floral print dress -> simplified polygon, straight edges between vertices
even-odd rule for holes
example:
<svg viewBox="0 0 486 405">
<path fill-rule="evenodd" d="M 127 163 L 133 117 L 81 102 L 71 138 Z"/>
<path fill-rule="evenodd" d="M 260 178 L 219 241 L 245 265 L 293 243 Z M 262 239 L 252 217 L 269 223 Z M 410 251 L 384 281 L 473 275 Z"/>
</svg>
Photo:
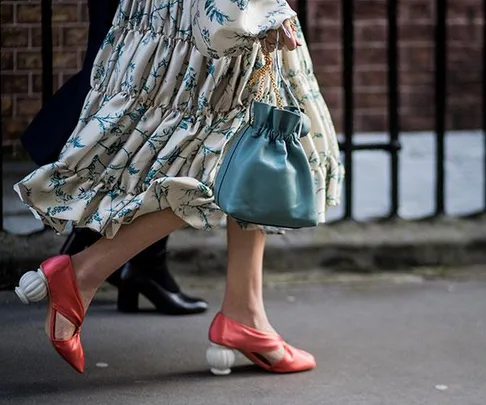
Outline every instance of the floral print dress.
<svg viewBox="0 0 486 405">
<path fill-rule="evenodd" d="M 91 78 L 92 89 L 88 95 L 77 126 L 56 162 L 39 168 L 14 186 L 20 197 L 42 221 L 60 233 L 70 221 L 77 227 L 87 227 L 111 239 L 122 226 L 145 214 L 169 208 L 191 227 L 208 230 L 220 224 L 224 214 L 214 202 L 212 186 L 226 145 L 245 123 L 257 89 L 248 87 L 248 81 L 263 62 L 259 39 L 266 31 L 279 27 L 285 19 L 296 16 L 294 11 L 282 0 L 122 0 L 112 26 L 97 56 Z M 312 133 L 301 140 L 315 178 L 317 204 L 320 222 L 324 222 L 326 207 L 338 203 L 343 172 L 333 125 L 315 78 L 306 45 L 293 52 L 282 51 L 283 73 L 287 78 L 300 104 L 312 121 Z M 269 91 L 266 100 L 272 103 L 273 97 Z"/>
</svg>

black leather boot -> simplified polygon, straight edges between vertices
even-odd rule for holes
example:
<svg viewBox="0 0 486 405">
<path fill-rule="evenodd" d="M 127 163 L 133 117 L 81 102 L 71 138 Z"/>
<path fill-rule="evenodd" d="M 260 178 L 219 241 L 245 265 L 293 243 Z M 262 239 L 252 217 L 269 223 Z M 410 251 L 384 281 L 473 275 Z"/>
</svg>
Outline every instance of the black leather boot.
<svg viewBox="0 0 486 405">
<path fill-rule="evenodd" d="M 201 313 L 206 311 L 208 307 L 207 302 L 199 298 L 193 298 L 180 291 L 179 287 L 168 270 L 166 260 L 166 251 L 167 237 L 149 247 L 131 260 L 121 269 L 118 299 L 118 309 L 123 312 L 133 313 L 138 311 L 138 300 L 140 294 L 144 295 L 156 308 L 158 312 L 171 315 L 185 315 Z"/>
<path fill-rule="evenodd" d="M 93 244 L 102 237 L 97 233 L 88 229 L 74 229 L 68 237 L 65 242 L 60 252 L 61 254 L 74 255 L 82 251 Z"/>
<path fill-rule="evenodd" d="M 201 299 L 191 297 L 182 292 L 167 267 L 166 260 L 166 246 L 168 238 L 164 239 L 154 244 L 136 256 L 123 267 L 111 275 L 107 281 L 118 288 L 118 298 L 117 305 L 119 311 L 131 313 L 138 311 L 138 299 L 140 294 L 144 295 L 156 308 L 158 312 L 173 315 L 186 315 L 200 313 L 206 311 L 208 307 L 207 302 Z M 75 255 L 96 242 L 101 236 L 97 233 L 88 229 L 75 229 L 69 236 L 61 250 L 61 254 Z"/>
</svg>

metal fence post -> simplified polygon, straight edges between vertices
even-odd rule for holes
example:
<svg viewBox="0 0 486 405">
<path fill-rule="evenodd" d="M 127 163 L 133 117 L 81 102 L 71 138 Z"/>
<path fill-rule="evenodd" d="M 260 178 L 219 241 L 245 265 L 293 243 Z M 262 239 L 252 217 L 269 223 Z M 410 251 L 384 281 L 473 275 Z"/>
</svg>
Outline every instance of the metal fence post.
<svg viewBox="0 0 486 405">
<path fill-rule="evenodd" d="M 344 136 L 345 168 L 346 172 L 345 183 L 345 206 L 344 219 L 353 219 L 353 213 L 353 144 L 354 122 L 354 59 L 354 0 L 342 0 L 342 20 L 343 78 L 344 95 L 343 128 Z"/>
<path fill-rule="evenodd" d="M 435 104 L 436 108 L 435 117 L 436 149 L 436 185 L 435 196 L 436 200 L 435 215 L 438 216 L 445 214 L 445 139 L 446 117 L 447 85 L 447 75 L 446 71 L 447 55 L 447 2 L 443 0 L 436 0 L 435 50 Z"/>
<path fill-rule="evenodd" d="M 301 29 L 305 39 L 308 40 L 308 1 L 306 0 L 298 0 L 297 6 L 297 10 L 299 18 Z"/>
<path fill-rule="evenodd" d="M 398 38 L 397 17 L 398 0 L 388 0 L 387 10 L 388 30 L 387 56 L 388 58 L 388 113 L 390 157 L 391 183 L 391 191 L 390 202 L 391 200 L 390 218 L 397 217 L 399 208 L 399 166 L 398 153 L 400 149 L 399 136 L 400 125 L 399 120 L 399 94 L 398 71 L 398 53 L 397 48 Z"/>
<path fill-rule="evenodd" d="M 482 48 L 483 46 L 482 55 L 483 60 L 482 73 L 482 112 L 483 147 L 484 158 L 483 161 L 483 181 L 484 179 L 483 190 L 484 194 L 483 199 L 483 211 L 486 212 L 486 1 L 483 1 L 483 37 Z"/>
<path fill-rule="evenodd" d="M 44 103 L 52 96 L 53 92 L 53 51 L 52 28 L 52 0 L 42 0 L 41 6 L 42 20 L 42 98 Z"/>
<path fill-rule="evenodd" d="M 0 232 L 3 231 L 3 222 L 4 218 L 3 209 L 4 209 L 3 204 L 3 181 L 4 183 L 3 174 L 4 155 L 3 144 L 3 124 L 0 117 Z"/>
</svg>

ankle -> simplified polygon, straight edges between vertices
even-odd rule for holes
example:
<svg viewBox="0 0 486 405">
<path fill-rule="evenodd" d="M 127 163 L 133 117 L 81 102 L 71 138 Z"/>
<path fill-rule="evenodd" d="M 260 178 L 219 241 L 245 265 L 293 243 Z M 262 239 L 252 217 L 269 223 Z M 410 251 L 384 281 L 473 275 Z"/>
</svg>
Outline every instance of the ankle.
<svg viewBox="0 0 486 405">
<path fill-rule="evenodd" d="M 78 260 L 76 256 L 72 256 L 71 258 L 76 281 L 79 290 L 81 294 L 85 297 L 90 297 L 92 298 L 100 286 L 101 284 L 97 278 L 92 276 L 93 272 L 91 272 Z"/>
<path fill-rule="evenodd" d="M 264 309 L 263 307 L 258 308 L 246 307 L 242 308 L 237 306 L 227 305 L 223 304 L 221 311 L 225 316 L 236 321 L 253 328 L 263 331 L 274 332 L 274 329 L 271 327 Z"/>
</svg>

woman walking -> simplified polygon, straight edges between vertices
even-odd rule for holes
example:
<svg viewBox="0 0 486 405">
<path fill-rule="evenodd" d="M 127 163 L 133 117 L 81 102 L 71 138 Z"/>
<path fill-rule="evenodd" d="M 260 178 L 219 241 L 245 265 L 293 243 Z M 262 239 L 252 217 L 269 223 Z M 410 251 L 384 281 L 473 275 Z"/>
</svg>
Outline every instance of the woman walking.
<svg viewBox="0 0 486 405">
<path fill-rule="evenodd" d="M 86 310 L 102 282 L 124 263 L 150 245 L 185 226 L 206 230 L 219 226 L 224 214 L 214 201 L 213 185 L 225 146 L 247 122 L 256 91 L 248 84 L 263 62 L 262 49 L 273 50 L 281 45 L 284 69 L 295 95 L 312 122 L 311 134 L 301 139 L 314 179 L 318 222 L 323 222 L 327 206 L 337 204 L 342 172 L 338 159 L 337 142 L 328 111 L 320 94 L 306 46 L 293 28 L 294 11 L 283 0 L 191 0 L 122 0 L 112 28 L 96 58 L 91 78 L 92 89 L 87 97 L 79 123 L 56 162 L 38 169 L 15 186 L 18 194 L 46 224 L 60 232 L 69 221 L 104 234 L 104 238 L 78 254 L 47 259 L 37 273 L 25 275 L 16 292 L 25 301 L 40 299 L 48 292 L 50 300 L 46 331 L 58 353 L 80 373 L 84 370 L 84 355 L 80 340 L 80 330 Z M 228 261 L 225 296 L 220 311 L 210 327 L 209 336 L 212 346 L 209 358 L 225 359 L 228 351 L 239 350 L 256 364 L 272 372 L 292 372 L 313 369 L 316 364 L 312 355 L 287 344 L 272 327 L 265 312 L 262 293 L 262 265 L 266 227 L 242 223 L 228 217 Z M 219 367 L 212 361 L 214 373 L 226 373 L 231 364 Z"/>
</svg>

